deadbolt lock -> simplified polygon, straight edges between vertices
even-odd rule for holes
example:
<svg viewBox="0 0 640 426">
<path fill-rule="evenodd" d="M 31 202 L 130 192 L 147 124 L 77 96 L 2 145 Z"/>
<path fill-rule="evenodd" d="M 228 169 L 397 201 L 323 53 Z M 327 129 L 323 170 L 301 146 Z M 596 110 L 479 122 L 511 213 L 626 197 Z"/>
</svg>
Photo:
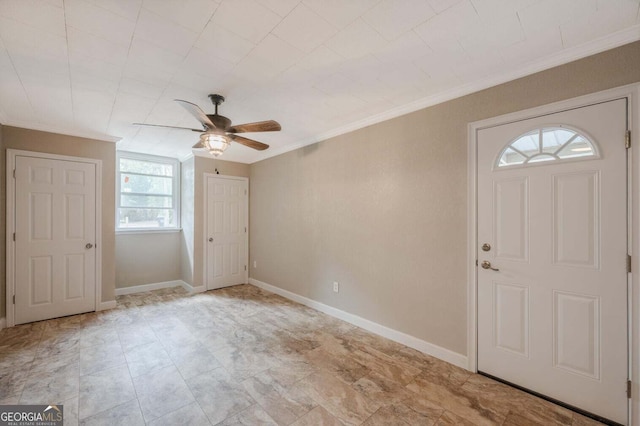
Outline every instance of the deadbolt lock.
<svg viewBox="0 0 640 426">
<path fill-rule="evenodd" d="M 491 245 L 488 243 L 484 243 L 482 246 L 482 250 L 486 252 L 490 251 L 491 249 Z"/>
</svg>

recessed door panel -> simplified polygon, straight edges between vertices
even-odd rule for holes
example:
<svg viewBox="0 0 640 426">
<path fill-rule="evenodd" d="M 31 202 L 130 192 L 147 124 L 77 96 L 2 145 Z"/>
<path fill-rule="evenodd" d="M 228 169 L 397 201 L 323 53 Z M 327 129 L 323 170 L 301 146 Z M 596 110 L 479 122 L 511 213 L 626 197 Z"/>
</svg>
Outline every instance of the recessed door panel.
<svg viewBox="0 0 640 426">
<path fill-rule="evenodd" d="M 85 170 L 76 170 L 70 169 L 65 171 L 65 185 L 73 185 L 84 186 L 85 182 Z"/>
<path fill-rule="evenodd" d="M 30 166 L 29 169 L 29 182 L 33 184 L 53 184 L 53 168 L 45 166 Z"/>
<path fill-rule="evenodd" d="M 494 283 L 494 336 L 495 346 L 498 348 L 519 354 L 519 355 L 528 356 L 528 344 L 529 338 L 528 333 L 529 327 L 528 296 L 528 288 L 523 286 L 515 285 Z"/>
<path fill-rule="evenodd" d="M 557 175 L 553 175 L 553 195 L 554 199 L 553 214 L 554 221 L 553 232 L 554 263 L 570 266 L 598 268 L 599 252 L 599 213 L 600 209 L 599 200 L 599 171 L 584 171 L 582 172 Z"/>
<path fill-rule="evenodd" d="M 85 198 L 83 194 L 67 194 L 65 197 L 65 210 L 66 224 L 65 228 L 66 232 L 65 234 L 66 239 L 85 239 L 84 230 L 85 202 Z"/>
<path fill-rule="evenodd" d="M 599 330 L 601 326 L 600 321 L 599 298 L 586 295 L 569 294 L 556 291 L 554 295 L 554 360 L 555 366 L 596 380 L 600 379 L 600 364 L 599 359 L 600 345 Z"/>
<path fill-rule="evenodd" d="M 30 193 L 30 207 L 29 211 L 30 227 L 30 231 L 31 241 L 40 240 L 49 241 L 53 239 L 53 196 L 49 193 Z"/>
<path fill-rule="evenodd" d="M 51 256 L 39 256 L 37 257 L 31 257 L 29 264 L 29 293 L 30 297 L 29 304 L 31 306 L 36 306 L 44 304 L 49 304 L 53 303 L 53 260 Z"/>
<path fill-rule="evenodd" d="M 528 261 L 528 238 L 529 234 L 528 213 L 528 180 L 525 176 L 520 178 L 495 181 L 494 187 L 495 225 L 496 257 L 522 261 Z"/>
<path fill-rule="evenodd" d="M 64 294 L 65 300 L 69 300 L 83 298 L 85 293 L 85 263 L 84 254 L 70 254 L 65 256 L 65 292 Z"/>
</svg>

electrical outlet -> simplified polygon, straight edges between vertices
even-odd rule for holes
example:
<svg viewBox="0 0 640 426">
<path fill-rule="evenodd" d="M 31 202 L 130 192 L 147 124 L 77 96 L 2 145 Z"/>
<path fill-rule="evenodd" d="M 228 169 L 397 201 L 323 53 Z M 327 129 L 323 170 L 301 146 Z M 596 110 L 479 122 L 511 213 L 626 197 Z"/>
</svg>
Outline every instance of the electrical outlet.
<svg viewBox="0 0 640 426">
<path fill-rule="evenodd" d="M 333 282 L 333 291 L 337 293 L 339 292 L 339 283 L 337 282 Z"/>
<path fill-rule="evenodd" d="M 257 268 L 257 262 L 258 261 L 254 260 L 253 265 L 254 268 Z"/>
</svg>

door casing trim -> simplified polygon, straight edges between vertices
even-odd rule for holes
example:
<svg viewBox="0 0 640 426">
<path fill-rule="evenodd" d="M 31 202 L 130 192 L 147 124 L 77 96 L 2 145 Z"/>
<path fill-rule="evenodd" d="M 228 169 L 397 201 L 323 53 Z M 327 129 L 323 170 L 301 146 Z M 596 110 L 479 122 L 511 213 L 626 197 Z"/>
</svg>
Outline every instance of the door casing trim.
<svg viewBox="0 0 640 426">
<path fill-rule="evenodd" d="M 7 149 L 6 168 L 6 315 L 7 327 L 15 326 L 15 310 L 12 301 L 15 294 L 15 243 L 12 236 L 15 231 L 15 200 L 16 184 L 13 174 L 16 164 L 16 157 L 20 156 L 55 160 L 70 161 L 93 164 L 95 165 L 95 204 L 96 209 L 95 216 L 96 224 L 95 249 L 96 253 L 95 266 L 95 292 L 94 311 L 100 310 L 102 302 L 102 160 L 82 157 L 70 156 L 23 150 Z"/>
<path fill-rule="evenodd" d="M 245 208 L 245 225 L 247 229 L 245 240 L 245 256 L 247 263 L 245 273 L 245 283 L 248 283 L 249 270 L 249 215 L 249 177 L 243 177 L 210 173 L 203 173 L 203 210 L 202 224 L 203 234 L 202 238 L 203 250 L 202 254 L 203 260 L 203 269 L 202 284 L 204 287 L 204 292 L 209 290 L 207 283 L 207 272 L 208 268 L 207 261 L 207 229 L 206 222 L 208 209 L 207 208 L 208 195 L 207 192 L 207 182 L 209 178 L 244 181 L 247 185 L 247 190 Z"/>
<path fill-rule="evenodd" d="M 468 124 L 467 167 L 467 282 L 467 347 L 468 371 L 477 372 L 477 211 L 477 135 L 479 130 L 533 118 L 593 104 L 623 98 L 628 98 L 628 127 L 631 131 L 631 146 L 628 158 L 628 197 L 629 215 L 628 238 L 628 253 L 632 255 L 632 271 L 640 271 L 640 197 L 630 197 L 640 187 L 640 112 L 639 108 L 640 84 L 631 84 L 570 99 L 474 122 Z M 640 273 L 634 272 L 628 275 L 629 335 L 628 349 L 629 355 L 629 377 L 632 382 L 632 398 L 629 405 L 629 424 L 640 426 Z"/>
</svg>

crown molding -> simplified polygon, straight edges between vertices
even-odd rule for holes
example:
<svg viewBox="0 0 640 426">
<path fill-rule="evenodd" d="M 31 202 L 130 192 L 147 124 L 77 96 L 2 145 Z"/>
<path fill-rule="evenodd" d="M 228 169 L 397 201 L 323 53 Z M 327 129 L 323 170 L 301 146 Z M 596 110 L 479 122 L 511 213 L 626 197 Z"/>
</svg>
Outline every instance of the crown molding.
<svg viewBox="0 0 640 426">
<path fill-rule="evenodd" d="M 84 138 L 98 140 L 106 142 L 115 143 L 119 142 L 122 138 L 109 135 L 97 132 L 87 131 L 77 131 L 59 127 L 48 125 L 30 123 L 15 121 L 7 121 L 2 123 L 3 126 L 17 127 L 32 130 L 54 133 L 68 136 Z"/>
</svg>

